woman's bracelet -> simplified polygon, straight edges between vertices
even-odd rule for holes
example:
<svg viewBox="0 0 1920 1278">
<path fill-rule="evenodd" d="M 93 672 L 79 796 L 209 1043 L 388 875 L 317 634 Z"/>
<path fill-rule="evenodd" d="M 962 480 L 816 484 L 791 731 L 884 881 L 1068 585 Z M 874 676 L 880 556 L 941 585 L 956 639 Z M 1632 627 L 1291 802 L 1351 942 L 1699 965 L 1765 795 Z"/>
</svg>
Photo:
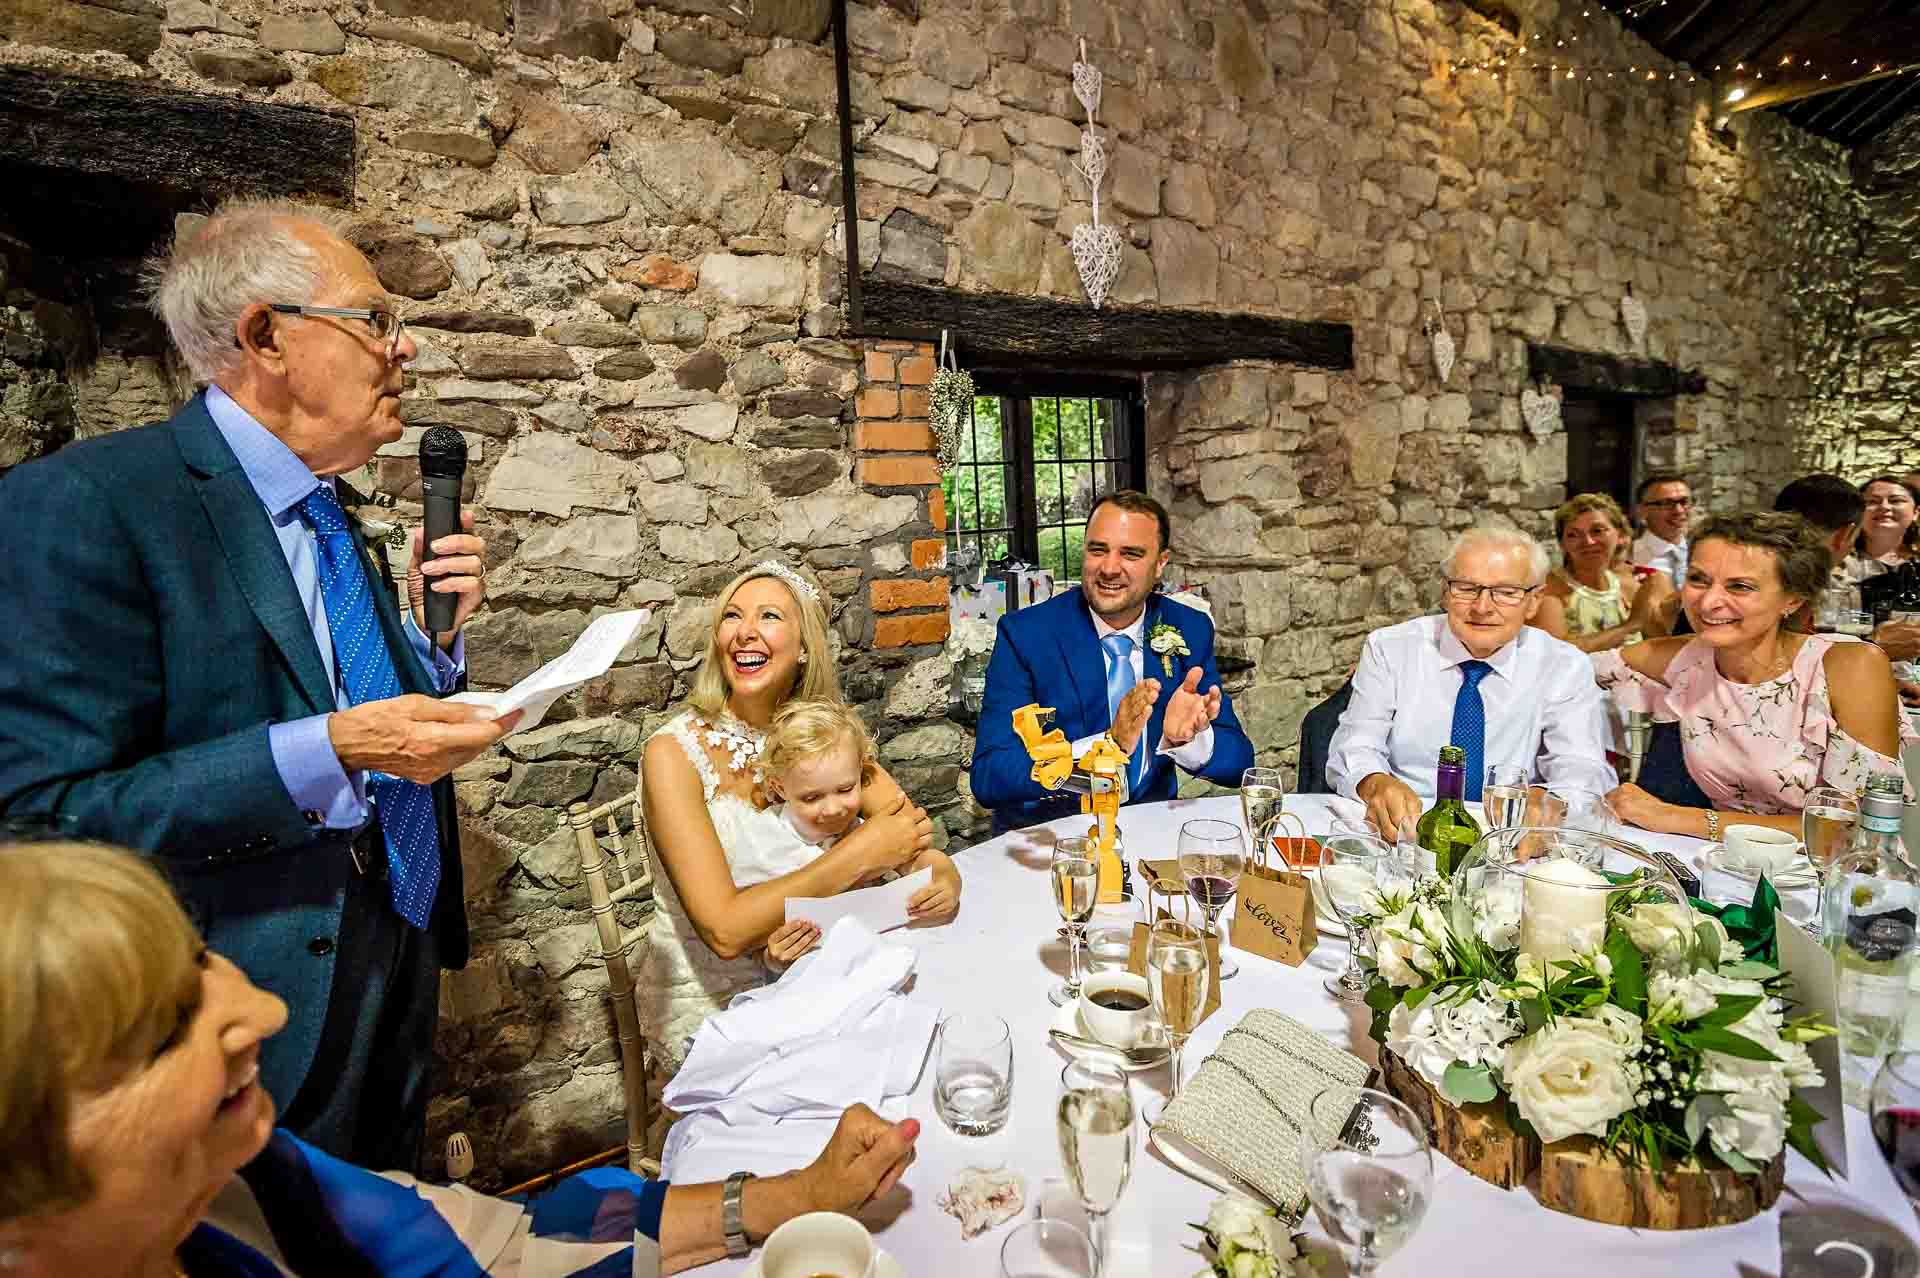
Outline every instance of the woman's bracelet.
<svg viewBox="0 0 1920 1278">
<path fill-rule="evenodd" d="M 1721 837 L 1720 830 L 1720 818 L 1716 810 L 1710 808 L 1706 810 L 1707 838 L 1710 842 L 1719 842 Z"/>
</svg>

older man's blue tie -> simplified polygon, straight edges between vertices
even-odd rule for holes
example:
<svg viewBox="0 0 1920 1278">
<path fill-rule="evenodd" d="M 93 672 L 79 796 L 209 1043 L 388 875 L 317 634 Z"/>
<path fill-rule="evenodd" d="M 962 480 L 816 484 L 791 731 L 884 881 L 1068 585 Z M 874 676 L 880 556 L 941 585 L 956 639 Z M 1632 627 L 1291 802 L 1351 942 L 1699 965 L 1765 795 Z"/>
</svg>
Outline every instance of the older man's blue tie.
<svg viewBox="0 0 1920 1278">
<path fill-rule="evenodd" d="M 316 536 L 320 581 L 339 680 L 353 705 L 400 696 L 403 691 L 375 611 L 369 578 L 348 525 L 346 513 L 331 488 L 323 484 L 302 501 L 297 510 Z M 441 875 L 437 823 L 431 791 L 418 783 L 376 772 L 368 775 L 367 788 L 376 808 L 388 852 L 391 896 L 395 911 L 415 927 L 426 928 Z"/>
<path fill-rule="evenodd" d="M 1467 801 L 1480 801 L 1484 778 L 1485 708 L 1479 685 L 1492 668 L 1486 661 L 1469 660 L 1460 664 L 1462 684 L 1456 696 L 1451 727 L 1450 742 L 1465 750 L 1465 797 Z"/>
<path fill-rule="evenodd" d="M 1111 725 L 1115 721 L 1121 702 L 1138 681 L 1131 659 L 1134 643 L 1131 637 L 1123 633 L 1105 635 L 1101 641 L 1107 661 L 1106 685 Z M 1140 771 L 1139 763 L 1144 754 L 1140 741 L 1136 743 L 1128 768 L 1129 792 L 1137 791 Z"/>
</svg>

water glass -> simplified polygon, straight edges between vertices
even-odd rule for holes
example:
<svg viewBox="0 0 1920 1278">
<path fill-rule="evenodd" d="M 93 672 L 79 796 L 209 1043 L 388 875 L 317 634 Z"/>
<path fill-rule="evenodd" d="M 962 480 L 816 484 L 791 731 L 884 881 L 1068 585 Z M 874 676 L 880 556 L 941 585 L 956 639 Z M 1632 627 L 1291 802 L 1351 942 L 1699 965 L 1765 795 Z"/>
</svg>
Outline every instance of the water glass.
<svg viewBox="0 0 1920 1278">
<path fill-rule="evenodd" d="M 1528 793 L 1529 774 L 1526 768 L 1515 765 L 1496 764 L 1487 767 L 1482 792 L 1482 803 L 1487 825 L 1490 830 L 1522 824 Z"/>
<path fill-rule="evenodd" d="M 1610 834 L 1617 820 L 1604 795 L 1597 791 L 1575 787 L 1554 786 L 1536 789 L 1529 804 L 1533 824 L 1588 831 L 1604 835 Z"/>
<path fill-rule="evenodd" d="M 1041 1219 L 1022 1222 L 1009 1233 L 1001 1249 L 1001 1278 L 1094 1278 L 1096 1261 L 1092 1244 L 1085 1234 L 1068 1222 L 1055 1219 Z"/>
<path fill-rule="evenodd" d="M 1803 809 L 1803 840 L 1807 854 L 1817 872 L 1823 872 L 1836 856 L 1850 844 L 1859 815 L 1859 802 L 1854 794 L 1832 787 L 1821 787 L 1808 792 Z"/>
<path fill-rule="evenodd" d="M 1097 1270 L 1105 1268 L 1107 1217 L 1122 1196 L 1130 1179 L 1135 1141 L 1135 1110 L 1125 1074 L 1115 1065 L 1094 1061 L 1075 1061 L 1062 1071 L 1056 1129 L 1062 1161 L 1069 1183 L 1091 1220 Z"/>
<path fill-rule="evenodd" d="M 1049 882 L 1055 906 L 1066 926 L 1069 942 L 1069 970 L 1066 979 L 1049 991 L 1049 999 L 1056 1006 L 1065 1006 L 1078 1000 L 1082 981 L 1080 950 L 1086 924 L 1093 916 L 1098 897 L 1099 879 L 1098 861 L 1093 841 L 1084 837 L 1062 837 L 1056 841 L 1051 861 Z"/>
<path fill-rule="evenodd" d="M 1204 933 L 1190 925 L 1169 919 L 1156 923 L 1149 934 L 1147 961 L 1150 996 L 1154 1007 L 1168 1031 L 1171 1043 L 1171 1078 L 1168 1097 L 1169 1104 L 1177 1094 L 1182 1072 L 1182 1051 L 1187 1038 L 1202 1018 L 1209 994 L 1209 970 Z"/>
<path fill-rule="evenodd" d="M 955 1013 L 941 1022 L 937 1036 L 935 1110 L 950 1128 L 961 1135 L 988 1135 L 1000 1129 L 1007 1121 L 1013 1072 L 1013 1061 L 1010 1032 L 1005 1020 L 987 1013 Z"/>
<path fill-rule="evenodd" d="M 1236 893 L 1238 883 L 1246 864 L 1246 853 L 1238 830 L 1229 822 L 1201 819 L 1184 822 L 1179 831 L 1177 846 L 1180 873 L 1190 896 L 1205 912 L 1208 932 L 1218 938 L 1217 918 Z M 1219 973 L 1223 979 L 1236 973 L 1239 968 L 1225 955 L 1223 947 Z"/>
<path fill-rule="evenodd" d="M 1377 1090 L 1335 1086 L 1320 1092 L 1310 1104 L 1307 1127 L 1300 1144 L 1308 1194 L 1325 1230 L 1342 1252 L 1353 1278 L 1367 1278 L 1413 1234 L 1423 1218 L 1431 1197 L 1433 1170 L 1426 1127 L 1416 1113 L 1392 1096 Z"/>
<path fill-rule="evenodd" d="M 1130 961 L 1133 932 L 1131 924 L 1098 927 L 1089 931 L 1086 938 L 1087 966 L 1094 973 L 1127 969 Z"/>
<path fill-rule="evenodd" d="M 1887 1057 L 1874 1077 L 1869 1099 L 1870 1123 L 1875 1139 L 1899 1186 L 1916 1208 L 1920 1210 L 1920 1054 L 1896 1053 Z"/>
<path fill-rule="evenodd" d="M 1353 918 L 1370 912 L 1377 904 L 1380 876 L 1392 857 L 1392 848 L 1377 838 L 1341 831 L 1330 834 L 1323 848 L 1323 860 L 1318 875 L 1324 896 L 1332 905 L 1349 934 L 1349 962 L 1341 973 L 1325 980 L 1325 988 L 1337 998 L 1350 1003 L 1364 1003 L 1367 985 L 1359 960 L 1364 939 Z"/>
</svg>

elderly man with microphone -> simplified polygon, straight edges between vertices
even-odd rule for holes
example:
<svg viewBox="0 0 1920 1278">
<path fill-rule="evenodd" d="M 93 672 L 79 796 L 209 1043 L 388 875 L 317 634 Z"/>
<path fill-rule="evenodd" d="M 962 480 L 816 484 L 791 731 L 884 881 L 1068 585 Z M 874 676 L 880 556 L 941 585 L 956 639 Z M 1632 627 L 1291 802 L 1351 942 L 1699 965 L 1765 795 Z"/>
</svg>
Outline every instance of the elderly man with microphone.
<svg viewBox="0 0 1920 1278">
<path fill-rule="evenodd" d="M 365 1165 L 411 1167 L 418 1161 L 441 968 L 465 964 L 468 941 L 450 772 L 500 740 L 515 724 L 439 698 L 459 685 L 465 655 L 459 631 L 483 599 L 483 542 L 456 512 L 463 448 L 428 456 L 457 499 L 437 502 L 433 544 L 414 532 L 410 617 L 402 618 L 382 547 L 368 543 L 350 511 L 360 498 L 338 479 L 399 438 L 403 367 L 416 351 L 368 261 L 343 238 L 345 218 L 328 210 L 255 201 L 225 204 L 154 263 L 154 305 L 201 390 L 170 420 L 78 443 L 12 471 L 0 485 L 0 594 L 11 614 L 0 634 L 0 819 L 44 820 L 62 834 L 133 846 L 162 862 L 207 941 L 290 1005 L 288 1030 L 261 1048 L 261 1077 L 291 1129 L 327 1151 Z"/>
</svg>

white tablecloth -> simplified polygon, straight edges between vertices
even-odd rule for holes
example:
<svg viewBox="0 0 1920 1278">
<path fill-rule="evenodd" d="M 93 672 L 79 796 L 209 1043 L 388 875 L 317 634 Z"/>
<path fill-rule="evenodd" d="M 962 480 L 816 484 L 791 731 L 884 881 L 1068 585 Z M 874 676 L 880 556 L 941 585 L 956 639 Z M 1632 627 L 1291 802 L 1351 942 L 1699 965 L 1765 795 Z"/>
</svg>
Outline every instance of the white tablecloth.
<svg viewBox="0 0 1920 1278">
<path fill-rule="evenodd" d="M 1054 833 L 1082 833 L 1088 819 L 1077 816 L 992 840 L 956 855 L 964 883 L 962 911 L 947 927 L 893 932 L 921 953 L 914 993 L 951 1011 L 993 1011 L 1011 1026 L 1015 1063 L 1010 1121 L 1004 1131 L 984 1139 L 956 1136 L 934 1115 L 930 1064 L 904 1112 L 923 1123 L 916 1161 L 895 1193 L 867 1214 L 881 1246 L 901 1260 L 908 1275 L 997 1275 L 1004 1225 L 963 1243 L 956 1220 L 936 1207 L 942 1189 L 964 1166 L 1008 1164 L 1027 1178 L 1030 1203 L 1050 1181 L 1050 1203 L 1063 1195 L 1053 1116 L 1065 1055 L 1046 1035 L 1055 1014 L 1045 992 L 1064 970 L 1065 954 L 1045 877 Z M 1685 1232 L 1638 1231 L 1599 1225 L 1547 1211 L 1523 1190 L 1497 1190 L 1440 1159 L 1432 1205 L 1420 1230 L 1385 1270 L 1391 1276 L 1487 1275 L 1490 1261 L 1537 1278 L 1552 1276 L 1686 1274 L 1690 1278 L 1754 1278 L 1781 1273 L 1777 1210 L 1735 1227 Z M 1324 937 L 1306 965 L 1294 969 L 1241 952 L 1239 974 L 1223 983 L 1223 1008 L 1196 1032 L 1185 1053 L 1188 1074 L 1248 1008 L 1270 1006 L 1307 1023 L 1371 1062 L 1375 1057 L 1364 1008 L 1340 1004 L 1321 985 L 1348 957 L 1344 942 Z M 1203 1267 L 1189 1222 L 1201 1221 L 1216 1192 L 1176 1171 L 1147 1149 L 1142 1137 L 1130 1186 L 1113 1217 L 1113 1277 L 1187 1278 Z M 1863 1115 L 1849 1110 L 1852 1178 L 1831 1182 L 1790 1151 L 1786 1210 L 1843 1204 L 1920 1239 L 1913 1214 L 1874 1147 Z M 1179 823 L 1200 816 L 1240 821 L 1237 799 L 1212 798 L 1124 808 L 1119 820 L 1129 859 L 1172 856 Z M 1316 833 L 1326 830 L 1335 799 L 1289 795 L 1285 806 Z M 1136 1102 L 1156 1109 L 1168 1085 L 1166 1067 L 1133 1075 Z M 1635 832 L 1635 840 L 1686 855 L 1698 841 Z M 701 1273 L 743 1274 L 749 1262 L 719 1261 Z M 1702 887 L 1709 896 L 1732 897 L 1709 882 Z M 1310 1212 L 1307 1229 L 1323 1238 Z"/>
</svg>

